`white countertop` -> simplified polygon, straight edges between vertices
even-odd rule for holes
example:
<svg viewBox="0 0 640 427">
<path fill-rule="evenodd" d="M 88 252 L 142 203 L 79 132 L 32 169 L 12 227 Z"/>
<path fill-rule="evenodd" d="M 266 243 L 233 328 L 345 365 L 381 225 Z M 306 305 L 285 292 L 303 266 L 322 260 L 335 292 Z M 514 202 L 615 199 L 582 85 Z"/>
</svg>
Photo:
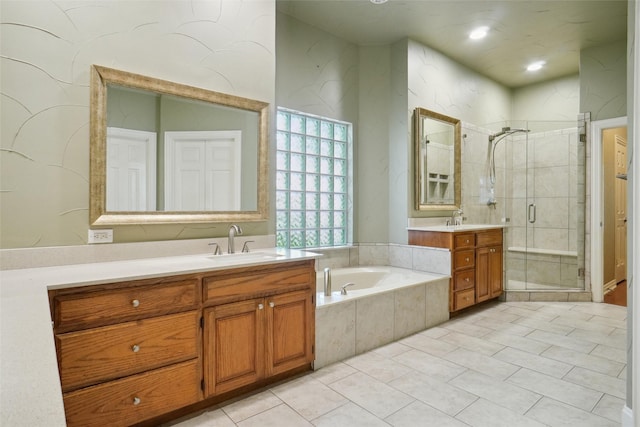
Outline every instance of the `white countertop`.
<svg viewBox="0 0 640 427">
<path fill-rule="evenodd" d="M 443 225 L 435 226 L 413 227 L 408 227 L 407 230 L 412 231 L 424 231 L 447 232 L 476 231 L 490 229 L 505 228 L 505 225 L 487 224 L 463 224 L 461 225 L 451 226 Z"/>
<path fill-rule="evenodd" d="M 243 266 L 276 263 L 317 258 L 321 255 L 310 252 L 280 249 L 267 249 L 244 254 L 222 255 L 214 256 L 210 254 L 179 256 L 133 260 L 0 271 L 0 379 L 0 426 L 54 427 L 66 425 L 54 343 L 47 290 L 61 287 L 78 286 L 210 271 Z"/>
</svg>

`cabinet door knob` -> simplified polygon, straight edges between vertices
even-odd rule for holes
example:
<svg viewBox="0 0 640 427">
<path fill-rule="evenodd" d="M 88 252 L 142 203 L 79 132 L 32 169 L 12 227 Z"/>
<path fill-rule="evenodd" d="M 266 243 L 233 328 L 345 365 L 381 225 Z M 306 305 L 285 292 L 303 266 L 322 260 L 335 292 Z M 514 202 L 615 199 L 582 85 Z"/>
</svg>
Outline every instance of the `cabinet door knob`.
<svg viewBox="0 0 640 427">
<path fill-rule="evenodd" d="M 141 399 L 139 397 L 135 396 L 133 399 L 133 405 L 137 405 L 136 406 L 140 404 L 141 403 Z"/>
<path fill-rule="evenodd" d="M 259 305 L 258 303 L 258 309 L 261 310 L 265 307 L 264 306 L 261 302 Z"/>
<path fill-rule="evenodd" d="M 272 309 L 275 305 L 275 303 L 273 302 L 269 302 L 269 305 Z"/>
<path fill-rule="evenodd" d="M 137 299 L 135 299 L 131 301 L 132 306 L 135 308 L 137 308 L 140 304 L 139 300 Z"/>
<path fill-rule="evenodd" d="M 131 350 L 135 353 L 139 352 L 140 348 L 140 346 L 136 344 L 134 344 L 133 346 L 132 344 Z"/>
</svg>

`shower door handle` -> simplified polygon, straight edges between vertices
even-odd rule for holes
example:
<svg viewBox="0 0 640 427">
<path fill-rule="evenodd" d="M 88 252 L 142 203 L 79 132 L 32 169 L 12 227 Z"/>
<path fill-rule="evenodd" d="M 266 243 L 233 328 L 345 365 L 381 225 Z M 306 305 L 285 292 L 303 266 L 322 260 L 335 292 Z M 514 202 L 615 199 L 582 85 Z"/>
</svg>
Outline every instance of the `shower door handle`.
<svg viewBox="0 0 640 427">
<path fill-rule="evenodd" d="M 532 203 L 528 205 L 528 222 L 531 223 L 535 223 L 536 221 L 536 205 Z"/>
</svg>

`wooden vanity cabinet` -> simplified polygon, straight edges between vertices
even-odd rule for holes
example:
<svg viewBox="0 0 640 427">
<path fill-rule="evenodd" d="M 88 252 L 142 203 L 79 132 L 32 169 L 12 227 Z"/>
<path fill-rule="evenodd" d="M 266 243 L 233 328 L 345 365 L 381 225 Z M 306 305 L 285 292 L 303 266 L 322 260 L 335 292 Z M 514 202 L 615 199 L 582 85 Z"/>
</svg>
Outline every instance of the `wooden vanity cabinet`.
<svg viewBox="0 0 640 427">
<path fill-rule="evenodd" d="M 204 349 L 203 356 L 205 375 L 205 396 L 212 396 L 227 392 L 298 368 L 311 367 L 314 358 L 315 324 L 315 270 L 313 261 L 286 268 L 272 268 L 261 271 L 239 271 L 205 277 L 203 281 L 204 297 Z M 262 297 L 248 299 L 243 298 L 257 295 Z M 240 299 L 236 302 L 227 302 Z"/>
<path fill-rule="evenodd" d="M 449 232 L 409 230 L 409 244 L 415 245 L 445 248 L 451 250 L 451 273 L 449 307 L 450 312 L 456 312 L 481 302 L 495 298 L 501 295 L 503 282 L 503 255 L 502 251 L 503 233 L 501 228 L 470 231 L 459 231 Z"/>
<path fill-rule="evenodd" d="M 202 400 L 201 381 L 200 282 L 195 276 L 177 277 L 52 290 L 50 294 L 54 332 L 67 426 L 126 426 L 149 419 Z"/>
<path fill-rule="evenodd" d="M 230 396 L 311 368 L 314 357 L 315 327 L 315 260 L 305 260 L 220 270 L 195 274 L 50 290 L 49 297 L 66 418 L 68 426 L 129 426 L 135 424 L 155 425 L 198 409 L 202 409 Z"/>
</svg>

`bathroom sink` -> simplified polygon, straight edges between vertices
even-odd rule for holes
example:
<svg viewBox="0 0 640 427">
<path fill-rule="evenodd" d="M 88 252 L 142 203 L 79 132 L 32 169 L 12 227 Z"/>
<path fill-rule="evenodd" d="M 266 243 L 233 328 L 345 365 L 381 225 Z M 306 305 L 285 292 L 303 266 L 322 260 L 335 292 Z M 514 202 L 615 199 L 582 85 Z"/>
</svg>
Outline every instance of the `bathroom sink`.
<svg viewBox="0 0 640 427">
<path fill-rule="evenodd" d="M 208 255 L 207 258 L 220 265 L 228 265 L 249 263 L 264 262 L 277 259 L 286 256 L 275 252 L 263 252 L 257 251 L 255 252 L 250 252 L 230 254 L 214 255 Z"/>
<path fill-rule="evenodd" d="M 504 225 L 486 224 L 464 224 L 460 225 L 443 225 L 437 226 L 417 227 L 413 227 L 409 228 L 410 230 L 425 231 L 452 232 L 461 231 L 468 231 L 488 229 L 499 228 L 504 228 Z"/>
</svg>

